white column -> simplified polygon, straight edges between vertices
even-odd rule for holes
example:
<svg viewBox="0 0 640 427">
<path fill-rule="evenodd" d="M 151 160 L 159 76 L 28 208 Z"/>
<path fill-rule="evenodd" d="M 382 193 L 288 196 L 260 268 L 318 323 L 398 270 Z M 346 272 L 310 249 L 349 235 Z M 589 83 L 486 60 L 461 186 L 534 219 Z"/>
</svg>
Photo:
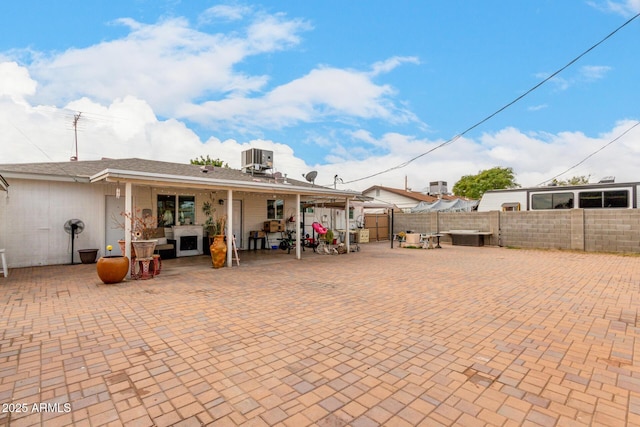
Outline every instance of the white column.
<svg viewBox="0 0 640 427">
<path fill-rule="evenodd" d="M 345 242 L 347 253 L 348 255 L 350 252 L 350 233 L 349 212 L 349 200 L 347 197 L 345 204 L 345 220 L 346 236 L 345 238 L 346 242 Z"/>
<path fill-rule="evenodd" d="M 227 224 L 226 238 L 227 244 L 227 267 L 232 267 L 233 257 L 233 224 L 232 220 L 233 216 L 233 190 L 227 190 L 227 210 L 226 208 Z"/>
<path fill-rule="evenodd" d="M 131 261 L 132 257 L 131 250 L 132 223 L 131 218 L 133 218 L 132 191 L 132 186 L 131 182 L 125 182 L 125 213 L 129 216 L 124 218 L 125 240 L 125 256 Z M 127 278 L 130 278 L 130 269 L 128 269 Z"/>
<path fill-rule="evenodd" d="M 301 244 L 302 240 L 300 234 L 301 234 L 300 227 L 301 223 L 301 219 L 300 202 L 301 204 L 300 194 L 296 194 L 296 199 L 295 222 L 295 226 L 296 234 L 295 232 L 296 240 L 296 258 L 301 260 L 301 250 L 302 252 Z"/>
</svg>

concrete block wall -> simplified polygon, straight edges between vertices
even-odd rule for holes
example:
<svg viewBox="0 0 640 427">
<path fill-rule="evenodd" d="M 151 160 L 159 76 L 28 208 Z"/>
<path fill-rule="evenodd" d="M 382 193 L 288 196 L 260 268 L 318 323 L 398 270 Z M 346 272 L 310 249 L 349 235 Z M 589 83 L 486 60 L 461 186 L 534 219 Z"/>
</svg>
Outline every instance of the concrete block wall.
<svg viewBox="0 0 640 427">
<path fill-rule="evenodd" d="M 600 251 L 630 253 L 640 253 L 640 211 L 636 209 L 631 210 L 585 210 L 585 250 L 590 251 Z"/>
<path fill-rule="evenodd" d="M 469 229 L 494 232 L 490 237 L 485 238 L 485 244 L 526 248 L 578 250 L 623 253 L 640 253 L 640 209 L 603 210 L 591 209 L 570 209 L 572 210 L 504 212 L 495 211 L 487 212 L 423 213 L 416 214 L 398 213 L 394 215 L 394 233 L 405 230 L 412 230 L 418 232 L 432 232 L 456 229 Z M 443 237 L 442 242 L 450 242 L 450 238 Z"/>
<path fill-rule="evenodd" d="M 500 212 L 500 242 L 502 246 L 509 246 L 525 248 L 560 249 L 571 249 L 571 210 L 565 210 L 561 211 L 552 211 Z"/>
</svg>

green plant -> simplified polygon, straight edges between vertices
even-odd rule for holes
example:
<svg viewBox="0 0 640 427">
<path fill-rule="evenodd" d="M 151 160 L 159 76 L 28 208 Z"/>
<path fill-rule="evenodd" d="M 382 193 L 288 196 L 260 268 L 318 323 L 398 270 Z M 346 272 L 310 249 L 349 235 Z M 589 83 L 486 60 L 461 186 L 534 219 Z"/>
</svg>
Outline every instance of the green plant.
<svg viewBox="0 0 640 427">
<path fill-rule="evenodd" d="M 334 232 L 330 229 L 328 229 L 325 235 L 325 239 L 328 244 L 330 244 L 333 242 L 334 236 Z"/>
<path fill-rule="evenodd" d="M 218 216 L 214 207 L 211 201 L 206 201 L 203 203 L 202 210 L 207 218 L 205 222 L 205 227 L 208 231 L 211 236 L 217 235 L 224 234 L 225 229 L 226 225 L 226 215 Z"/>
</svg>

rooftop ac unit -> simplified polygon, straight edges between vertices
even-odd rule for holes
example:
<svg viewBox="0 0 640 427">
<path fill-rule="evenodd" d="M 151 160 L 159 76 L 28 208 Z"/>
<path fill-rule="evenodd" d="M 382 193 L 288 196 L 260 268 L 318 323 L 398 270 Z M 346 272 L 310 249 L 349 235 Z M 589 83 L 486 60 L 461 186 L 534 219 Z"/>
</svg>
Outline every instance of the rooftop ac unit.
<svg viewBox="0 0 640 427">
<path fill-rule="evenodd" d="M 271 151 L 253 148 L 242 152 L 242 168 L 243 172 L 256 172 L 263 173 L 273 168 L 273 151 Z"/>
</svg>

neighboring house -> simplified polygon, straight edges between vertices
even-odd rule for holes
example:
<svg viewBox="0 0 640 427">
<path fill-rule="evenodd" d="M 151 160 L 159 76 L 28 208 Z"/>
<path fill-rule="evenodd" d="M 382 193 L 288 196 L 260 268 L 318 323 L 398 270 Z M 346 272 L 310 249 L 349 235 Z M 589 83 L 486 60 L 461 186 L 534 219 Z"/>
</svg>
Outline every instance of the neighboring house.
<svg viewBox="0 0 640 427">
<path fill-rule="evenodd" d="M 412 191 L 381 186 L 373 186 L 361 192 L 365 196 L 372 197 L 375 202 L 381 202 L 393 205 L 405 212 L 408 212 L 417 205 L 422 202 L 431 203 L 435 202 L 441 199 L 448 200 L 454 200 L 458 198 L 457 196 L 442 195 L 439 197 L 434 196 Z"/>
<path fill-rule="evenodd" d="M 448 200 L 440 199 L 434 202 L 421 202 L 410 210 L 411 213 L 433 212 L 468 212 L 476 210 L 479 202 L 478 200 L 471 200 L 462 198 L 458 198 L 453 200 Z"/>
<path fill-rule="evenodd" d="M 108 243 L 117 248 L 117 240 L 124 238 L 128 243 L 131 238 L 118 223 L 124 223 L 122 212 L 145 210 L 158 219 L 158 224 L 174 235 L 180 247 L 178 236 L 197 235 L 198 247 L 187 253 L 202 253 L 202 225 L 207 220 L 201 208 L 206 201 L 212 203 L 218 215 L 227 215 L 227 239 L 235 235 L 238 248 L 247 248 L 249 231 L 262 230 L 264 221 L 294 219 L 286 225 L 295 231 L 296 224 L 308 233 L 312 220 L 303 219 L 302 204 L 338 203 L 343 206 L 342 212 L 349 212 L 349 202 L 361 198 L 360 192 L 336 190 L 272 174 L 245 172 L 235 169 L 193 165 L 130 158 L 52 163 L 0 164 L 0 185 L 6 192 L 4 197 L 0 197 L 0 248 L 6 248 L 9 266 L 16 267 L 70 263 L 72 242 L 63 227 L 68 219 L 81 219 L 85 226 L 74 242 L 75 249 L 98 248 L 103 256 Z M 228 251 L 227 265 L 231 265 L 231 251 Z M 279 233 L 271 236 L 274 241 Z"/>
</svg>

